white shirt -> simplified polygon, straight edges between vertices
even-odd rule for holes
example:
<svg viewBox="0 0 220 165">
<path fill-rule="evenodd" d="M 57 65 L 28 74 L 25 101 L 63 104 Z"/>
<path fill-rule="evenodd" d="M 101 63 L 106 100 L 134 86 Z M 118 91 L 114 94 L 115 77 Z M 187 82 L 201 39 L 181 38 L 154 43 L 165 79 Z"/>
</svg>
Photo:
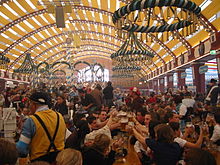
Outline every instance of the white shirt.
<svg viewBox="0 0 220 165">
<path fill-rule="evenodd" d="M 179 115 L 184 116 L 186 114 L 187 110 L 187 106 L 186 106 L 183 104 L 182 103 L 179 109 Z"/>
<path fill-rule="evenodd" d="M 147 148 L 142 145 L 139 141 L 136 141 L 134 146 L 134 150 L 138 153 L 141 153 L 139 152 L 144 151 L 147 156 L 148 154 L 151 150 L 148 146 Z M 144 137 L 149 138 L 149 135 L 144 134 L 143 133 Z"/>
<path fill-rule="evenodd" d="M 144 147 L 139 141 L 136 141 L 135 146 L 134 144 L 134 148 L 135 152 L 140 153 L 141 153 L 142 150 L 146 155 L 150 155 L 148 154 L 152 151 L 151 150 L 149 147 L 145 148 Z"/>
<path fill-rule="evenodd" d="M 97 135 L 102 134 L 103 134 L 107 135 L 110 139 L 111 140 L 112 139 L 111 134 L 111 132 L 108 126 L 107 125 L 97 130 L 95 130 L 86 135 L 85 138 L 84 143 L 85 143 L 89 141 L 93 141 Z"/>
<path fill-rule="evenodd" d="M 195 100 L 194 99 L 186 98 L 187 99 L 183 99 L 182 102 L 187 108 L 189 107 L 193 107 L 195 103 Z"/>
<path fill-rule="evenodd" d="M 174 139 L 174 142 L 178 143 L 181 148 L 183 148 L 187 142 L 187 141 L 181 138 L 177 137 Z"/>
<path fill-rule="evenodd" d="M 220 139 L 220 125 L 218 124 L 216 124 L 214 128 L 213 134 L 210 140 L 214 142 L 215 142 Z"/>
</svg>

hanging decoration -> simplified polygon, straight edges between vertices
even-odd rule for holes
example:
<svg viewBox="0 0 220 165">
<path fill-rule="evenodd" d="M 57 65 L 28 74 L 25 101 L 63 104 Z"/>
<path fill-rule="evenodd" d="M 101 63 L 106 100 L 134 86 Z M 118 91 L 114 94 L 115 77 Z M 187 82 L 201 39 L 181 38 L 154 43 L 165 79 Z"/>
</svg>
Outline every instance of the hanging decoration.
<svg viewBox="0 0 220 165">
<path fill-rule="evenodd" d="M 116 73 L 114 72 L 119 73 L 132 73 L 137 72 L 141 70 L 141 67 L 139 66 L 122 66 L 118 65 L 120 66 L 114 66 L 112 69 L 113 72 Z"/>
<path fill-rule="evenodd" d="M 132 74 L 115 74 L 117 75 L 113 74 L 112 77 L 113 78 L 133 78 L 135 76 Z"/>
<path fill-rule="evenodd" d="M 47 7 L 47 13 L 51 14 L 55 14 L 55 16 L 57 28 L 65 28 L 65 14 L 68 13 L 72 13 L 72 3 L 71 3 L 67 1 L 62 1 L 63 0 L 59 1 L 38 1 L 38 5 L 46 5 Z"/>
<path fill-rule="evenodd" d="M 5 57 L 1 52 L 0 55 L 0 69 L 6 69 L 9 63 L 10 63 L 10 59 L 7 57 Z"/>
<path fill-rule="evenodd" d="M 36 67 L 32 59 L 31 58 L 31 54 L 29 53 L 27 53 L 25 58 L 23 62 L 19 68 L 18 69 L 14 69 L 15 74 L 16 73 L 27 74 L 31 74 L 31 73 L 36 71 Z"/>
<path fill-rule="evenodd" d="M 187 36 L 191 34 L 196 31 L 199 24 L 199 20 L 201 8 L 193 2 L 189 0 L 159 0 L 155 1 L 147 0 L 133 0 L 131 3 L 118 9 L 119 10 L 115 11 L 112 18 L 113 22 L 118 30 L 118 36 L 122 38 L 122 30 L 125 30 L 129 32 L 151 33 L 168 32 L 172 32 L 183 28 L 186 30 L 182 30 L 183 36 Z"/>
<path fill-rule="evenodd" d="M 149 65 L 152 63 L 152 59 L 154 56 L 154 54 L 149 51 L 138 41 L 137 37 L 138 36 L 133 33 L 132 32 L 128 34 L 128 37 L 124 43 L 116 53 L 111 54 L 111 58 L 113 61 L 113 65 L 120 65 L 125 64 L 134 66 L 139 65 L 137 66 L 145 65 Z"/>
</svg>

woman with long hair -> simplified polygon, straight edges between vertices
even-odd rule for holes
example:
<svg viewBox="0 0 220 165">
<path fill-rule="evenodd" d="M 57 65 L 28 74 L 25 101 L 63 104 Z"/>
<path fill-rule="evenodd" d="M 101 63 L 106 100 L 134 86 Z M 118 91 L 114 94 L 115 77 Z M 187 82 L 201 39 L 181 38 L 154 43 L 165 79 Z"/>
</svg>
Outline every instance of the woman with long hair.
<svg viewBox="0 0 220 165">
<path fill-rule="evenodd" d="M 67 115 L 68 113 L 68 108 L 66 104 L 66 100 L 64 96 L 62 95 L 58 95 L 57 97 L 57 101 L 55 105 L 54 110 L 55 110 L 63 115 Z"/>
<path fill-rule="evenodd" d="M 133 129 L 134 134 L 135 136 L 139 142 L 147 147 L 149 147 L 153 152 L 153 159 L 156 165 L 176 165 L 181 156 L 181 149 L 178 143 L 174 142 L 174 132 L 170 126 L 166 124 L 160 124 L 156 126 L 155 125 L 154 131 L 155 129 L 155 139 L 145 138 L 141 133 L 137 132 L 141 130 L 139 130 Z"/>
</svg>

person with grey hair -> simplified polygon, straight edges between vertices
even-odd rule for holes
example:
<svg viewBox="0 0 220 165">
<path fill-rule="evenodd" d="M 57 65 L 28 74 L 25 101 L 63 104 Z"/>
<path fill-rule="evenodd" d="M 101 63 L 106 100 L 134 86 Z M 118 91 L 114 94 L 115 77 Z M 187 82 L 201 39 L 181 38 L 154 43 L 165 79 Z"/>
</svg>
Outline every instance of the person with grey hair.
<svg viewBox="0 0 220 165">
<path fill-rule="evenodd" d="M 42 92 L 34 92 L 29 98 L 30 102 L 29 104 L 30 112 L 30 116 L 25 122 L 21 134 L 20 138 L 16 145 L 20 156 L 25 157 L 29 153 L 30 158 L 31 162 L 38 161 L 45 161 L 51 163 L 53 163 L 59 151 L 63 150 L 64 148 L 65 135 L 66 127 L 64 120 L 61 114 L 52 110 L 47 106 L 51 104 L 51 99 L 48 93 Z"/>
<path fill-rule="evenodd" d="M 103 104 L 103 99 L 102 88 L 100 84 L 97 84 L 95 88 L 91 93 L 91 94 L 94 98 L 96 102 L 97 108 L 99 110 L 100 110 Z"/>
</svg>

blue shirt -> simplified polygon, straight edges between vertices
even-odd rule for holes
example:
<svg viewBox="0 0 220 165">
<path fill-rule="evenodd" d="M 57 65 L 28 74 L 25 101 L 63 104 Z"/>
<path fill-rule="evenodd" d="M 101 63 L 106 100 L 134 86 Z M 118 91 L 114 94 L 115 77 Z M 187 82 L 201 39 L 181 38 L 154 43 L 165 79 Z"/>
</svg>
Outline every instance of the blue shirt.
<svg viewBox="0 0 220 165">
<path fill-rule="evenodd" d="M 148 147 L 153 151 L 154 151 L 154 160 L 156 164 L 157 165 L 176 165 L 181 156 L 181 148 L 178 143 L 175 142 L 171 143 L 159 142 L 153 139 L 148 139 L 148 137 L 145 141 Z"/>
<path fill-rule="evenodd" d="M 34 136 L 36 131 L 36 127 L 34 122 L 31 118 L 27 118 L 25 122 L 22 129 L 21 135 L 19 140 L 16 144 L 17 149 L 20 156 L 26 156 L 29 152 L 29 145 L 33 136 Z M 36 112 L 40 111 L 47 110 L 49 109 L 47 105 L 43 106 L 42 106 L 37 109 Z"/>
</svg>

